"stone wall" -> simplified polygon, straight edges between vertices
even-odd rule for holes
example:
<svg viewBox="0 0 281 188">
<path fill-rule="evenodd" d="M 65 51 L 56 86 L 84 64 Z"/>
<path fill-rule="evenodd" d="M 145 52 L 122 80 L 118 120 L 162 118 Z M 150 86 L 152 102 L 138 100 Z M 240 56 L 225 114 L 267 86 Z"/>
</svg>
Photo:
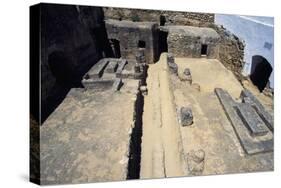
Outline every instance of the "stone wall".
<svg viewBox="0 0 281 188">
<path fill-rule="evenodd" d="M 158 25 L 153 22 L 140 22 L 112 20 L 110 19 L 105 21 L 106 28 L 107 34 L 109 40 L 117 40 L 119 44 L 120 48 L 121 57 L 128 59 L 134 59 L 135 61 L 135 56 L 138 52 L 140 48 L 143 48 L 147 63 L 153 63 L 156 61 L 158 48 L 157 39 L 158 39 L 157 35 L 158 35 L 157 29 Z"/>
<path fill-rule="evenodd" d="M 198 26 L 203 24 L 207 22 L 210 23 L 214 23 L 214 14 L 203 13 L 185 12 L 176 11 L 154 10 L 130 9 L 124 8 L 117 8 L 105 7 L 107 8 L 103 8 L 105 17 L 107 19 L 127 20 L 136 21 L 151 21 L 159 23 L 161 26 L 160 22 L 166 23 L 164 24 L 166 25 L 189 25 Z"/>
<path fill-rule="evenodd" d="M 145 48 L 146 62 L 151 63 L 156 62 L 159 55 L 159 34 L 158 25 L 172 26 L 177 25 L 188 25 L 213 28 L 219 35 L 221 39 L 217 48 L 209 48 L 216 49 L 208 52 L 210 58 L 215 58 L 215 54 L 219 54 L 216 57 L 229 69 L 234 72 L 235 75 L 240 81 L 243 77 L 241 73 L 243 65 L 243 53 L 244 45 L 237 37 L 229 33 L 223 28 L 219 27 L 214 24 L 214 14 L 206 14 L 178 12 L 147 10 L 108 8 L 69 5 L 41 4 L 41 87 L 41 99 L 42 105 L 47 104 L 53 97 L 57 98 L 63 93 L 67 92 L 67 88 L 79 86 L 83 74 L 99 60 L 104 57 L 113 57 L 108 38 L 114 38 L 119 40 L 121 56 L 128 59 L 134 59 L 139 49 L 139 41 L 145 42 Z M 202 43 L 201 39 L 196 41 L 195 38 L 186 40 L 182 38 L 177 39 L 178 35 L 173 38 L 171 34 L 167 40 L 174 41 L 173 45 L 169 44 L 169 51 L 177 50 L 178 51 L 183 50 L 183 46 L 190 48 L 190 43 L 195 43 L 194 45 Z M 116 19 L 115 23 L 105 24 L 104 20 L 108 20 L 111 18 Z M 199 44 L 196 49 L 196 53 L 190 53 L 190 55 L 195 54 L 198 56 Z M 129 23 L 126 25 L 120 26 L 125 22 Z"/>
<path fill-rule="evenodd" d="M 224 28 L 216 25 L 214 24 L 210 24 L 209 26 L 216 30 L 218 34 L 219 34 L 221 39 L 219 45 L 219 54 L 218 58 L 226 68 L 232 71 L 236 77 L 240 82 L 244 80 L 245 78 L 242 74 L 242 70 L 245 63 L 243 59 L 244 59 L 244 49 L 245 45 L 243 41 L 242 41 L 236 36 Z"/>
<path fill-rule="evenodd" d="M 100 57 L 100 55 L 97 50 L 97 46 L 95 43 L 95 39 L 93 35 L 91 35 L 90 29 L 95 26 L 100 27 L 99 23 L 101 19 L 99 18 L 102 12 L 101 8 L 91 7 L 80 7 L 72 5 L 40 4 L 41 14 L 41 95 L 42 106 L 46 106 L 42 110 L 42 114 L 46 114 L 48 110 L 52 105 L 52 103 L 59 98 L 59 95 L 64 95 L 60 92 L 67 92 L 67 88 L 77 85 L 83 75 L 91 66 L 97 62 Z"/>
<path fill-rule="evenodd" d="M 173 53 L 176 57 L 184 57 L 199 58 L 203 56 L 204 56 L 208 58 L 218 58 L 219 43 L 220 37 L 213 29 L 209 28 L 185 26 L 169 26 L 168 28 L 167 26 L 168 34 L 167 42 L 168 44 L 168 51 L 169 53 Z M 202 48 L 204 48 L 204 46 L 206 50 L 205 50 L 202 55 Z"/>
</svg>

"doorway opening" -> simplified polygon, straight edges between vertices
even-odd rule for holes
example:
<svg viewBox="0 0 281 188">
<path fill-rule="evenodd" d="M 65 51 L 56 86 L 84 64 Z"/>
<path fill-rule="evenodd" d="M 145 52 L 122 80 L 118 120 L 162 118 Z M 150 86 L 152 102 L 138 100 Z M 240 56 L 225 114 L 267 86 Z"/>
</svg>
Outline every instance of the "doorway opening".
<svg viewBox="0 0 281 188">
<path fill-rule="evenodd" d="M 166 22 L 166 17 L 162 15 L 160 15 L 160 26 L 164 26 Z"/>
<path fill-rule="evenodd" d="M 207 56 L 207 50 L 208 46 L 206 44 L 202 44 L 201 47 L 201 56 Z"/>
<path fill-rule="evenodd" d="M 159 34 L 159 56 L 160 56 L 162 52 L 168 52 L 168 46 L 167 42 L 168 32 L 166 31 L 160 31 Z"/>
<path fill-rule="evenodd" d="M 263 57 L 258 55 L 252 57 L 251 71 L 250 78 L 254 85 L 256 85 L 260 92 L 264 91 L 263 90 L 266 86 L 269 80 L 269 78 L 273 69 L 269 62 Z"/>
<path fill-rule="evenodd" d="M 110 44 L 112 51 L 113 54 L 111 55 L 115 58 L 120 58 L 121 56 L 120 48 L 120 44 L 119 40 L 115 39 L 109 39 Z"/>
<path fill-rule="evenodd" d="M 138 44 L 138 48 L 145 48 L 146 46 L 146 45 L 145 41 L 139 40 Z"/>
</svg>

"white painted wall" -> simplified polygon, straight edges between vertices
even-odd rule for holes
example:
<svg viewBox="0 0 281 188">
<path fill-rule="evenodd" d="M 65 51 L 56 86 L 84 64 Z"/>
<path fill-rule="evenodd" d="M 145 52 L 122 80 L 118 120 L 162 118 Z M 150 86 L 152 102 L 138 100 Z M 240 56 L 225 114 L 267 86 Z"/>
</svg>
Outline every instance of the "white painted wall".
<svg viewBox="0 0 281 188">
<path fill-rule="evenodd" d="M 252 56 L 256 55 L 260 55 L 264 57 L 271 65 L 273 69 L 269 79 L 270 81 L 270 87 L 274 88 L 274 18 L 270 17 L 243 16 L 235 15 L 215 14 L 215 24 L 222 25 L 228 30 L 237 36 L 241 39 L 245 41 L 246 46 L 244 52 L 245 52 L 244 61 L 246 62 L 243 68 L 243 74 L 248 76 L 251 72 L 251 68 Z"/>
</svg>

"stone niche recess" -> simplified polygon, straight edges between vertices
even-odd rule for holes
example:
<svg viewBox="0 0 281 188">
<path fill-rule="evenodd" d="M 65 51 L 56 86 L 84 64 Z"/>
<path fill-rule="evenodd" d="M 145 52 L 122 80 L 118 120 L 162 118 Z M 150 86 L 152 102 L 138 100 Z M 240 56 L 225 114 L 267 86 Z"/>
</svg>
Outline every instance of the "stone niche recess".
<svg viewBox="0 0 281 188">
<path fill-rule="evenodd" d="M 108 39 L 115 42 L 110 46 L 113 48 L 112 51 L 119 51 L 118 53 L 122 58 L 131 59 L 135 59 L 135 55 L 138 53 L 139 49 L 144 49 L 145 53 L 146 63 L 153 63 L 156 61 L 158 49 L 157 39 L 158 34 L 157 29 L 158 31 L 158 24 L 154 22 L 144 22 L 122 21 L 109 19 L 105 21 L 106 28 Z M 119 58 L 117 55 L 115 58 Z"/>
</svg>

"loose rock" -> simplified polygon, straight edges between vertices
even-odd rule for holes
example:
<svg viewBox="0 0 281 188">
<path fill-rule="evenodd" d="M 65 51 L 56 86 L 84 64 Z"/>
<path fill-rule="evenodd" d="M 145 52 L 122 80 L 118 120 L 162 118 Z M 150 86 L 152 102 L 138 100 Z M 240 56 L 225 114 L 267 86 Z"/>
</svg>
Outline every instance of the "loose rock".
<svg viewBox="0 0 281 188">
<path fill-rule="evenodd" d="M 183 126 L 188 126 L 192 124 L 193 122 L 193 117 L 192 110 L 190 108 L 186 107 L 181 107 L 180 112 L 180 124 Z"/>
</svg>

